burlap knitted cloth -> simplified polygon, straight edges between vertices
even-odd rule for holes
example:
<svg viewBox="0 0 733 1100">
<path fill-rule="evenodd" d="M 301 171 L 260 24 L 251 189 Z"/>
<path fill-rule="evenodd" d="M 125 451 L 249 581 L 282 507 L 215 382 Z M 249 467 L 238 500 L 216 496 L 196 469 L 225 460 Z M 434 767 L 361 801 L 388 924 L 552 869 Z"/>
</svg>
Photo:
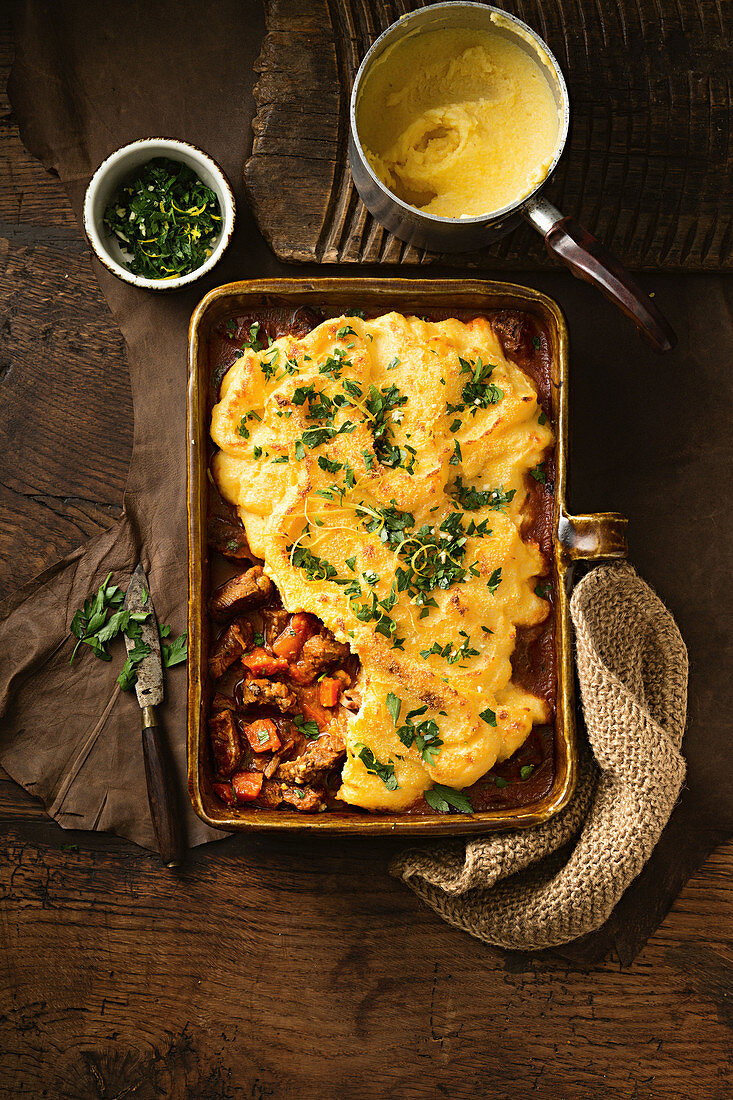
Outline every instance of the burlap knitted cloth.
<svg viewBox="0 0 733 1100">
<path fill-rule="evenodd" d="M 401 878 L 446 921 L 491 944 L 510 949 L 534 950 L 564 943 L 599 928 L 647 861 L 674 807 L 686 773 L 680 749 L 686 718 L 688 661 L 686 649 L 673 618 L 656 595 L 627 562 L 595 568 L 577 585 L 570 604 L 576 634 L 577 668 L 590 748 L 582 747 L 578 786 L 568 808 L 541 826 L 405 852 L 393 861 L 390 872 Z"/>
</svg>

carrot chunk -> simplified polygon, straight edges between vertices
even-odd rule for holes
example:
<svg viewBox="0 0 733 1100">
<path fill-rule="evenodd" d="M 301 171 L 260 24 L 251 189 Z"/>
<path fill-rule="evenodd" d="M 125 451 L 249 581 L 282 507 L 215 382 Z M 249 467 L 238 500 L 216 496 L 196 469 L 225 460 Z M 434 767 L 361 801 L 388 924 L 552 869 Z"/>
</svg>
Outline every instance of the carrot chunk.
<svg viewBox="0 0 733 1100">
<path fill-rule="evenodd" d="M 232 787 L 236 798 L 238 802 L 255 800 L 259 796 L 263 782 L 263 774 L 260 772 L 238 772 L 232 778 Z"/>
<path fill-rule="evenodd" d="M 273 651 L 277 657 L 283 657 L 290 661 L 297 659 L 306 640 L 315 632 L 310 618 L 307 614 L 297 613 L 292 616 L 288 625 L 277 637 L 272 645 Z"/>
<path fill-rule="evenodd" d="M 262 648 L 258 648 L 242 657 L 242 664 L 253 673 L 255 677 L 270 676 L 287 671 L 289 662 L 284 658 L 271 656 Z"/>
<path fill-rule="evenodd" d="M 343 686 L 340 680 L 330 677 L 326 677 L 320 682 L 319 689 L 319 702 L 326 707 L 333 707 L 337 705 L 342 687 Z"/>
<path fill-rule="evenodd" d="M 245 734 L 254 752 L 277 751 L 281 746 L 281 742 L 278 736 L 275 723 L 270 719 L 259 719 L 244 727 Z"/>
</svg>

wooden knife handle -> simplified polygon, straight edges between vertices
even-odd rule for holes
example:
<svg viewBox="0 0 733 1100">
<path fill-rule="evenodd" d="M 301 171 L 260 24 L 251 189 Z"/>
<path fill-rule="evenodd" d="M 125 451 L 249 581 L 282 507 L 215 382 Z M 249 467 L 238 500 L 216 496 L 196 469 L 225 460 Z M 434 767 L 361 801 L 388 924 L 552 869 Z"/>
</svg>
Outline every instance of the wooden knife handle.
<svg viewBox="0 0 733 1100">
<path fill-rule="evenodd" d="M 156 724 L 144 725 L 142 733 L 142 744 L 147 786 L 152 823 L 158 847 L 162 860 L 167 867 L 176 867 L 180 865 L 183 855 L 183 847 L 181 825 L 175 798 L 173 776 L 167 754 L 162 732 Z"/>
<path fill-rule="evenodd" d="M 577 278 L 594 285 L 634 323 L 642 336 L 660 353 L 673 349 L 677 342 L 676 335 L 667 320 L 634 278 L 602 243 L 572 218 L 566 217 L 557 221 L 544 236 L 548 252 L 559 257 Z"/>
</svg>

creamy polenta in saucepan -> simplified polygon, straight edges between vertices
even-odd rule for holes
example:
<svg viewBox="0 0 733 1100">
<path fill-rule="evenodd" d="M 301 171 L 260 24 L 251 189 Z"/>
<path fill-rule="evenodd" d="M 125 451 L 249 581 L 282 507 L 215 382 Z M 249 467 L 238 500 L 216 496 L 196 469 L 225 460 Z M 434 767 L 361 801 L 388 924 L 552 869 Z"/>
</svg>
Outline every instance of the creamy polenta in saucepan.
<svg viewBox="0 0 733 1100">
<path fill-rule="evenodd" d="M 362 90 L 357 113 L 357 127 L 366 157 L 377 176 L 397 197 L 429 214 L 454 218 L 482 216 L 527 196 L 546 176 L 553 159 L 559 137 L 560 121 L 557 105 L 543 69 L 522 47 L 493 31 L 467 30 L 442 30 L 413 35 L 388 51 L 377 61 Z"/>
</svg>

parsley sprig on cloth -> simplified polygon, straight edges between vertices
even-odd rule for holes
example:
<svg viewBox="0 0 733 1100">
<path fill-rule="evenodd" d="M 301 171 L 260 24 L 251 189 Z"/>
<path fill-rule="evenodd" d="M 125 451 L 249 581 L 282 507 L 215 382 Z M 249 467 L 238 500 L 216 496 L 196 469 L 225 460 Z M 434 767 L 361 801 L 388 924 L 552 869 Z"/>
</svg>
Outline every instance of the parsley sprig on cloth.
<svg viewBox="0 0 733 1100">
<path fill-rule="evenodd" d="M 90 647 L 97 657 L 105 661 L 113 660 L 107 644 L 122 633 L 136 643 L 129 653 L 117 681 L 123 690 L 133 689 L 137 678 L 136 667 L 149 652 L 149 646 L 141 640 L 141 624 L 148 619 L 150 612 L 132 612 L 122 609 L 125 593 L 118 585 L 110 584 L 111 572 L 94 595 L 85 601 L 82 607 L 74 615 L 70 629 L 73 636 L 78 638 L 69 663 L 72 663 L 80 646 L 84 644 Z M 163 667 L 169 668 L 187 661 L 187 636 L 186 632 L 168 641 L 171 631 L 171 626 L 166 624 L 158 627 L 161 640 L 161 655 Z"/>
</svg>

